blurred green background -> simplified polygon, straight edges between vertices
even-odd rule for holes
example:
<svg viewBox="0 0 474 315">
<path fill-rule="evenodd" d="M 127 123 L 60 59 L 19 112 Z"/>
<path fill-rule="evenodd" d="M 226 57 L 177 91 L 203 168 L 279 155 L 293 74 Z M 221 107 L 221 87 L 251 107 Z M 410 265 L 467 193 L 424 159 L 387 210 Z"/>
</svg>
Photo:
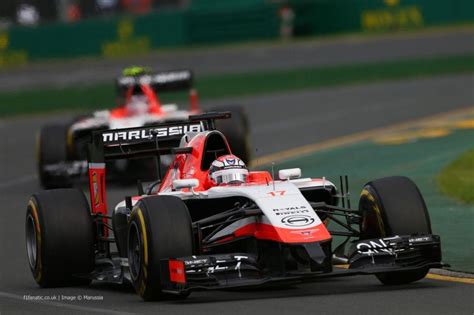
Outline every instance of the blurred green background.
<svg viewBox="0 0 474 315">
<path fill-rule="evenodd" d="M 32 61 L 84 57 L 101 57 L 111 58 L 142 54 L 165 47 L 186 47 L 198 45 L 241 41 L 328 35 L 354 32 L 375 33 L 419 29 L 427 27 L 468 23 L 474 21 L 474 0 L 291 0 L 285 1 L 253 0 L 227 1 L 195 0 L 190 1 L 176 0 L 138 0 L 134 1 L 118 0 L 65 0 L 47 1 L 1 0 L 0 6 L 0 68 L 27 64 Z"/>
</svg>

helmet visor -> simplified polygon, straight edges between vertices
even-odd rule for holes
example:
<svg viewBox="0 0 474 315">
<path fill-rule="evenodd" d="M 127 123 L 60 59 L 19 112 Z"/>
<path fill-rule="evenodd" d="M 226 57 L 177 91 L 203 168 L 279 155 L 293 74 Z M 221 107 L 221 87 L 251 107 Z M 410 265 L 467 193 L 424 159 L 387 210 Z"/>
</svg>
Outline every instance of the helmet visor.
<svg viewBox="0 0 474 315">
<path fill-rule="evenodd" d="M 216 180 L 217 184 L 223 184 L 221 183 L 230 184 L 245 183 L 247 179 L 248 176 L 246 174 L 238 173 L 231 173 L 229 174 L 224 174 L 216 176 Z"/>
<path fill-rule="evenodd" d="M 213 176 L 212 176 L 216 183 L 217 184 L 230 184 L 245 183 L 247 180 L 248 174 L 248 170 L 246 169 L 239 169 L 236 168 L 232 169 L 228 169 L 214 172 Z"/>
</svg>

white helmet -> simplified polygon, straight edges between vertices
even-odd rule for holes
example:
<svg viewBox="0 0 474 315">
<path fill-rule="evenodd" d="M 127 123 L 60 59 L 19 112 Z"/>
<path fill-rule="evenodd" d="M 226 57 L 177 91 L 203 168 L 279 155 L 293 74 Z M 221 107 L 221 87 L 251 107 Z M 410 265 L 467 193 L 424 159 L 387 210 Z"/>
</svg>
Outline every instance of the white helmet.
<svg viewBox="0 0 474 315">
<path fill-rule="evenodd" d="M 225 155 L 216 159 L 211 165 L 209 172 L 209 176 L 217 185 L 224 184 L 234 184 L 245 183 L 249 174 L 248 170 L 244 162 L 239 158 L 233 155 Z"/>
<path fill-rule="evenodd" d="M 145 95 L 133 95 L 130 99 L 128 103 L 127 102 L 126 107 L 128 111 L 131 115 L 143 115 L 147 113 L 149 109 L 148 101 Z"/>
</svg>

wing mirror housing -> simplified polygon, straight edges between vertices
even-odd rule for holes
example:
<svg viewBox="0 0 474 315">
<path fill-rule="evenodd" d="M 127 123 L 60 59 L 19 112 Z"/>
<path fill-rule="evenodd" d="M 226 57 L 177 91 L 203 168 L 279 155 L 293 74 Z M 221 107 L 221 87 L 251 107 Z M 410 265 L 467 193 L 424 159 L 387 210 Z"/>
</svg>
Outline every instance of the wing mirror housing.
<svg viewBox="0 0 474 315">
<path fill-rule="evenodd" d="M 178 190 L 183 189 L 191 189 L 195 188 L 199 186 L 199 182 L 198 179 L 194 178 L 190 178 L 192 179 L 178 179 L 173 181 L 173 185 L 174 189 Z"/>
<path fill-rule="evenodd" d="M 301 177 L 302 173 L 300 168 L 294 168 L 290 169 L 285 169 L 279 170 L 279 176 L 280 180 L 285 180 L 296 179 Z"/>
</svg>

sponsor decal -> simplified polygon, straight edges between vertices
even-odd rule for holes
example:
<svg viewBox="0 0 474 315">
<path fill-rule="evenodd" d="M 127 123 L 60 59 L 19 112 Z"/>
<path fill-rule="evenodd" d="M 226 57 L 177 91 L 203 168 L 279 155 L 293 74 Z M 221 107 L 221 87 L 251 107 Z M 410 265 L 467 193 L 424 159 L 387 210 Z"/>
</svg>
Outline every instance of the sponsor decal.
<svg viewBox="0 0 474 315">
<path fill-rule="evenodd" d="M 310 211 L 306 206 L 302 205 L 300 206 L 289 207 L 279 208 L 274 208 L 273 210 L 274 214 L 278 216 L 285 215 L 290 215 L 299 214 L 310 213 Z"/>
<path fill-rule="evenodd" d="M 143 75 L 139 77 L 127 76 L 119 78 L 119 85 L 131 86 L 137 84 L 164 84 L 176 82 L 187 81 L 191 79 L 191 71 L 179 71 L 175 72 L 160 73 L 153 75 Z"/>
<path fill-rule="evenodd" d="M 241 272 L 241 265 L 242 261 L 247 260 L 250 258 L 248 256 L 238 255 L 234 255 L 222 260 L 216 260 L 217 265 L 213 266 L 207 268 L 207 275 L 212 274 L 216 272 L 226 271 L 231 269 L 231 266 L 220 266 L 217 264 L 222 263 L 233 263 L 232 259 L 236 260 L 236 263 L 233 269 L 238 271 L 239 273 L 239 277 L 242 277 Z"/>
<path fill-rule="evenodd" d="M 371 255 L 379 253 L 386 253 L 394 256 L 394 252 L 392 248 L 389 248 L 389 244 L 387 244 L 383 239 L 379 239 L 377 240 L 372 240 L 364 242 L 361 242 L 356 245 L 357 251 L 359 254 L 366 255 Z"/>
<path fill-rule="evenodd" d="M 284 224 L 288 226 L 295 227 L 301 227 L 311 225 L 316 220 L 312 217 L 307 215 L 292 215 L 290 216 L 285 217 L 280 221 Z"/>
<path fill-rule="evenodd" d="M 114 131 L 104 132 L 102 135 L 104 143 L 124 141 L 139 140 L 147 140 L 155 138 L 166 137 L 173 136 L 182 135 L 188 132 L 199 132 L 203 131 L 201 124 L 194 124 L 192 125 L 171 126 L 169 127 L 155 128 L 135 130 L 118 131 Z"/>
<path fill-rule="evenodd" d="M 191 78 L 191 72 L 187 71 L 183 71 L 179 72 L 161 73 L 154 75 L 151 79 L 151 83 L 155 83 L 162 84 L 173 82 L 190 80 Z"/>
<path fill-rule="evenodd" d="M 98 172 L 94 171 L 92 173 L 92 180 L 94 195 L 94 202 L 95 206 L 97 206 L 101 203 L 99 189 L 97 179 L 97 173 Z"/>
<path fill-rule="evenodd" d="M 316 233 L 319 232 L 319 229 L 317 228 L 308 230 L 300 231 L 295 231 L 289 232 L 293 234 L 298 234 L 304 236 L 311 236 L 311 235 Z"/>
<path fill-rule="evenodd" d="M 417 237 L 409 238 L 409 243 L 428 242 L 432 241 L 432 238 L 429 236 L 424 236 L 422 237 Z"/>
<path fill-rule="evenodd" d="M 198 265 L 205 264 L 209 264 L 210 262 L 208 258 L 202 258 L 204 259 L 200 259 L 188 260 L 184 261 L 185 265 L 187 266 Z"/>
<path fill-rule="evenodd" d="M 225 272 L 231 270 L 236 270 L 241 278 L 242 276 L 241 271 L 242 263 L 250 259 L 249 256 L 241 255 L 227 255 L 223 256 L 218 256 L 216 259 L 216 256 L 203 258 L 198 258 L 195 256 L 192 257 L 195 259 L 184 261 L 185 265 L 190 268 L 199 268 L 195 269 L 186 270 L 186 273 L 191 273 L 204 272 L 208 275 L 221 272 Z M 216 264 L 212 266 L 208 265 L 212 263 Z"/>
<path fill-rule="evenodd" d="M 244 259 L 248 259 L 248 257 L 246 256 L 234 256 L 234 257 L 237 261 L 237 263 L 234 269 L 238 271 L 239 278 L 242 278 L 241 267 L 241 260 Z"/>
<path fill-rule="evenodd" d="M 207 273 L 208 275 L 211 274 L 215 273 L 217 270 L 217 272 L 227 270 L 230 268 L 227 266 L 223 266 L 215 265 L 217 266 L 208 267 L 207 269 Z"/>
<path fill-rule="evenodd" d="M 100 213 L 107 214 L 107 209 L 104 183 L 105 177 L 105 164 L 101 163 L 89 163 L 89 169 L 88 173 L 89 177 L 89 188 L 91 199 L 90 201 L 93 213 Z"/>
</svg>

